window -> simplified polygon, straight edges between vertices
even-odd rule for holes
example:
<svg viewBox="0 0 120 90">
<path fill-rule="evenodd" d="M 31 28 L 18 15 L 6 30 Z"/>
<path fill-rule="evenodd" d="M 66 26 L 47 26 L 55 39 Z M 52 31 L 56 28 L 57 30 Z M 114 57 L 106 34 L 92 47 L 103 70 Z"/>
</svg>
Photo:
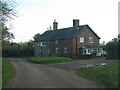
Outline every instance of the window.
<svg viewBox="0 0 120 90">
<path fill-rule="evenodd" d="M 59 53 L 59 48 L 56 48 L 55 52 L 58 53 Z"/>
<path fill-rule="evenodd" d="M 88 49 L 88 53 L 90 53 L 90 49 Z"/>
<path fill-rule="evenodd" d="M 64 48 L 64 53 L 68 53 L 68 48 Z"/>
<path fill-rule="evenodd" d="M 59 44 L 58 40 L 55 40 L 55 44 Z"/>
<path fill-rule="evenodd" d="M 43 42 L 40 42 L 40 46 L 44 45 L 43 44 Z"/>
<path fill-rule="evenodd" d="M 84 37 L 80 37 L 80 43 L 84 43 Z"/>
<path fill-rule="evenodd" d="M 36 45 L 40 45 L 40 42 L 36 42 Z"/>
<path fill-rule="evenodd" d="M 85 50 L 84 48 L 82 54 L 88 55 L 86 54 L 91 54 L 90 50 L 92 49 L 87 48 Z"/>
<path fill-rule="evenodd" d="M 86 54 L 86 49 L 83 49 L 83 53 L 81 54 Z"/>
<path fill-rule="evenodd" d="M 93 37 L 89 37 L 89 43 L 93 43 L 94 42 L 94 38 Z"/>
<path fill-rule="evenodd" d="M 50 51 L 48 48 L 48 53 L 49 55 Z"/>
</svg>

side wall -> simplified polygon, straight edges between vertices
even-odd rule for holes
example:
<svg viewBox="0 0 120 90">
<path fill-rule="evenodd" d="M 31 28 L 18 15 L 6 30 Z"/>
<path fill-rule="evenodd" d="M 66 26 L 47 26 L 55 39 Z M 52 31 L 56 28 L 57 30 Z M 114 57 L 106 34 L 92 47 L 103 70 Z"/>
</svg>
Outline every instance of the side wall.
<svg viewBox="0 0 120 90">
<path fill-rule="evenodd" d="M 50 56 L 51 52 L 51 45 L 50 41 L 39 41 L 40 42 L 34 42 L 34 48 L 35 56 Z M 42 46 L 41 43 L 41 42 L 42 42 Z"/>
</svg>

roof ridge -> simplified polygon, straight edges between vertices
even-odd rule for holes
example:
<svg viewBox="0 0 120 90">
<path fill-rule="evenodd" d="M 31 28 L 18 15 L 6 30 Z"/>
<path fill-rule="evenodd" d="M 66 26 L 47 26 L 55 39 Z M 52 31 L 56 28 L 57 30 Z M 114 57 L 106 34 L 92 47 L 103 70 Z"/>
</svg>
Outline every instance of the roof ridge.
<svg viewBox="0 0 120 90">
<path fill-rule="evenodd" d="M 46 31 L 44 32 L 54 31 L 67 29 L 72 28 L 79 27 L 88 26 L 88 24 L 84 24 L 86 25 L 81 25 L 72 27 L 62 28 L 56 30 L 52 30 Z"/>
<path fill-rule="evenodd" d="M 56 30 L 67 29 L 77 27 L 87 26 L 85 25 L 87 24 L 83 25 L 75 26 L 64 28 L 58 29 Z"/>
</svg>

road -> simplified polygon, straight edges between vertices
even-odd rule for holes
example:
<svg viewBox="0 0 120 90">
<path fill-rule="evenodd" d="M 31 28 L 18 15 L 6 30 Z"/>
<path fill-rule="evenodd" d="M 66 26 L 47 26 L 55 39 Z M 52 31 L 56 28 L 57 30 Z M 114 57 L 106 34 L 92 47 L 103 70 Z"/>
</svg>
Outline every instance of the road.
<svg viewBox="0 0 120 90">
<path fill-rule="evenodd" d="M 100 88 L 102 87 L 98 85 L 93 82 L 81 77 L 77 76 L 75 73 L 68 70 L 61 69 L 53 67 L 49 66 L 51 65 L 37 64 L 29 62 L 24 58 L 9 58 L 9 61 L 10 59 L 13 66 L 14 66 L 15 72 L 14 76 L 11 82 L 12 82 L 10 89 L 11 88 Z"/>
</svg>

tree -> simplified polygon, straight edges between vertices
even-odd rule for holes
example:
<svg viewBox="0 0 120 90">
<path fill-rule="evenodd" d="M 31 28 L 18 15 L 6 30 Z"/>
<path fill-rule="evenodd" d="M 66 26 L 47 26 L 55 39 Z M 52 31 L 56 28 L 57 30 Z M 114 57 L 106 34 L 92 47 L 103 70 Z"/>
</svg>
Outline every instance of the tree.
<svg viewBox="0 0 120 90">
<path fill-rule="evenodd" d="M 41 35 L 42 34 L 39 33 L 35 34 L 33 38 L 35 39 Z"/>
<path fill-rule="evenodd" d="M 118 38 L 115 38 L 113 39 L 107 43 L 106 47 L 107 53 L 107 59 L 118 59 L 118 47 L 120 44 L 120 42 L 116 39 Z"/>
<path fill-rule="evenodd" d="M 12 19 L 13 19 L 14 16 L 16 16 L 16 13 L 14 9 L 16 4 L 18 3 L 16 3 L 12 0 L 0 0 L 0 37 L 1 35 L 0 41 L 2 41 L 4 45 L 4 42 L 8 42 L 10 39 L 14 38 L 14 36 L 12 32 L 9 32 L 9 28 L 7 27 L 6 23 Z"/>
</svg>

